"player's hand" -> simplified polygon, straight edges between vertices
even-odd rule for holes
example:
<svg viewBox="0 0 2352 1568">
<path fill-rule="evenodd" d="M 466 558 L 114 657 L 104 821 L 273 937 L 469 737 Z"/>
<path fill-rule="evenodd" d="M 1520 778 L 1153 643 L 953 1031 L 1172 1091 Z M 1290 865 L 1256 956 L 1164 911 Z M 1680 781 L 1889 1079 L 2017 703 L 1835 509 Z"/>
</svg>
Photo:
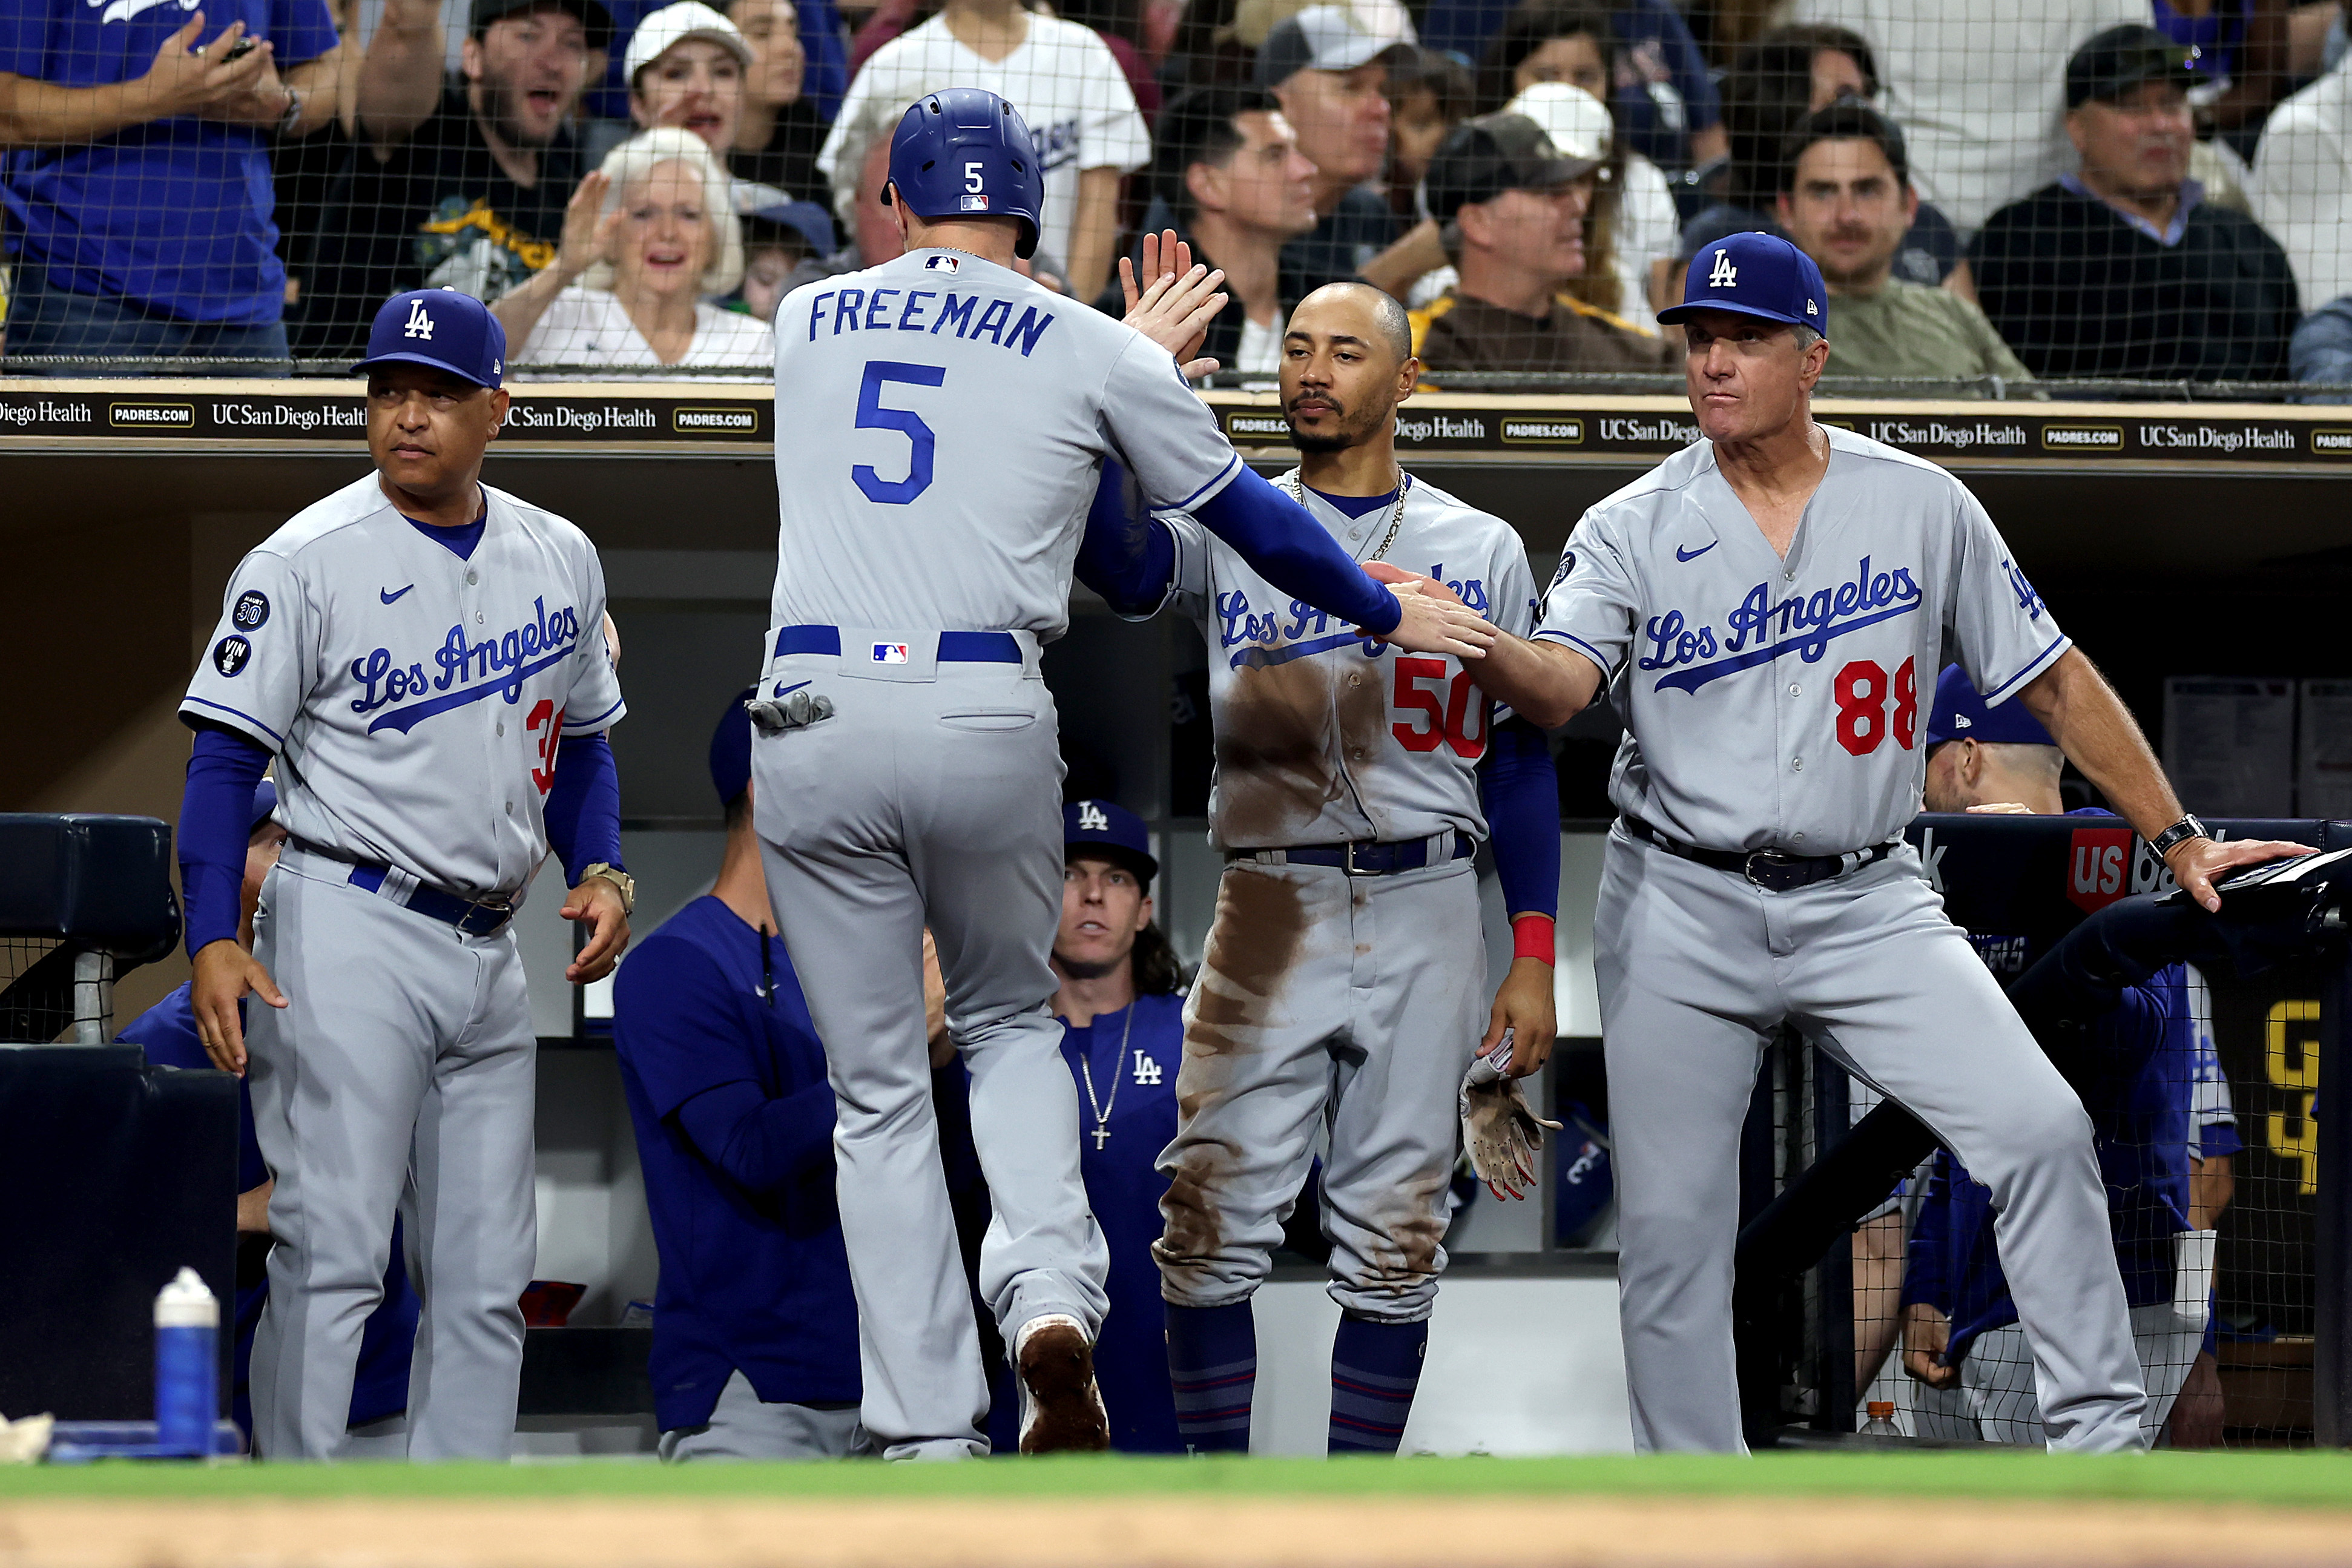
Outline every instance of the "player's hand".
<svg viewBox="0 0 2352 1568">
<path fill-rule="evenodd" d="M 274 1179 L 267 1179 L 257 1186 L 238 1194 L 236 1202 L 236 1231 L 241 1234 L 268 1234 L 268 1208 L 274 1188 Z"/>
<path fill-rule="evenodd" d="M 207 944 L 195 954 L 191 988 L 192 1010 L 205 1053 L 217 1068 L 243 1076 L 247 1060 L 238 1002 L 248 994 L 257 994 L 269 1005 L 283 1009 L 289 1004 L 264 966 L 236 940 L 223 938 Z"/>
<path fill-rule="evenodd" d="M 1163 237 L 1144 237 L 1144 277 L 1139 284 L 1130 258 L 1119 258 L 1121 285 L 1127 301 L 1126 322 L 1172 353 L 1189 380 L 1220 369 L 1218 360 L 1198 357 L 1209 324 L 1230 299 L 1218 289 L 1225 274 L 1191 263 L 1190 247 L 1171 230 Z"/>
<path fill-rule="evenodd" d="M 1503 1076 L 1514 1079 L 1528 1077 L 1543 1068 L 1553 1047 L 1557 1028 L 1553 967 L 1534 957 L 1515 957 L 1491 1006 L 1489 1027 L 1478 1048 L 1482 1056 L 1493 1051 L 1508 1033 L 1516 1043 Z"/>
<path fill-rule="evenodd" d="M 1944 1391 L 1958 1386 L 1960 1380 L 1960 1367 L 1942 1364 L 1936 1359 L 1943 1354 L 1948 1344 L 1949 1321 L 1941 1311 L 1926 1302 L 1914 1302 L 1906 1307 L 1903 1326 L 1903 1368 L 1907 1375 L 1929 1387 Z"/>
<path fill-rule="evenodd" d="M 2178 883 L 2208 912 L 2218 912 L 2221 900 L 2212 886 L 2215 878 L 2232 868 L 2260 865 L 2283 858 L 2316 853 L 2311 847 L 2286 841 L 2250 840 L 2218 841 L 2200 837 L 2175 846 L 2165 858 Z"/>
<path fill-rule="evenodd" d="M 1544 1129 L 1558 1130 L 1562 1124 L 1538 1117 L 1528 1102 L 1521 1082 L 1504 1075 L 1514 1058 L 1513 1037 L 1508 1030 L 1493 1048 L 1473 1058 L 1459 1089 L 1458 1107 L 1465 1150 L 1474 1171 L 1498 1200 L 1522 1197 L 1535 1190 L 1539 1170 L 1537 1155 L 1542 1145 Z"/>
<path fill-rule="evenodd" d="M 611 179 L 600 170 L 587 174 L 567 203 L 558 253 L 552 266 L 559 279 L 567 283 L 578 278 L 595 263 L 606 258 L 611 238 L 621 217 L 620 212 L 604 213 L 603 205 Z"/>
<path fill-rule="evenodd" d="M 946 989 L 932 933 L 927 927 L 923 932 L 923 995 L 929 1064 L 934 1071 L 946 1067 L 956 1052 L 946 1021 Z"/>
<path fill-rule="evenodd" d="M 566 979 L 576 985 L 592 983 L 609 975 L 630 940 L 628 921 L 618 889 L 600 876 L 589 878 L 571 889 L 560 914 L 566 921 L 592 922 L 589 938 L 566 970 Z"/>
<path fill-rule="evenodd" d="M 1429 591 L 1433 584 L 1424 578 L 1386 584 L 1400 603 L 1403 614 L 1397 626 L 1383 636 L 1359 628 L 1366 637 L 1387 642 L 1403 651 L 1454 656 L 1469 662 L 1483 658 L 1496 638 L 1496 628 L 1475 612 L 1467 608 L 1439 587 L 1433 595 Z"/>
</svg>

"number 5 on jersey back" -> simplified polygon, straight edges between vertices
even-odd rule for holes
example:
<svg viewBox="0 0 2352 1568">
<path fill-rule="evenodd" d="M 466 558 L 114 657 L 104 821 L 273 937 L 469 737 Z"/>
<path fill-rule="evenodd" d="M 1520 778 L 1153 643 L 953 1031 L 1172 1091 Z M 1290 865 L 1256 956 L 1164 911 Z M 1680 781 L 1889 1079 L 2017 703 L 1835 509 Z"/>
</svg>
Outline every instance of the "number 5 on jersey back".
<svg viewBox="0 0 2352 1568">
<path fill-rule="evenodd" d="M 884 504 L 907 505 L 930 487 L 933 479 L 936 435 L 915 412 L 882 406 L 880 400 L 885 383 L 896 382 L 933 388 L 943 384 L 945 368 L 897 362 L 877 361 L 865 364 L 855 423 L 858 429 L 888 429 L 902 432 L 910 442 L 907 478 L 898 480 L 883 479 L 873 466 L 860 463 L 853 468 L 853 479 L 868 500 Z"/>
</svg>

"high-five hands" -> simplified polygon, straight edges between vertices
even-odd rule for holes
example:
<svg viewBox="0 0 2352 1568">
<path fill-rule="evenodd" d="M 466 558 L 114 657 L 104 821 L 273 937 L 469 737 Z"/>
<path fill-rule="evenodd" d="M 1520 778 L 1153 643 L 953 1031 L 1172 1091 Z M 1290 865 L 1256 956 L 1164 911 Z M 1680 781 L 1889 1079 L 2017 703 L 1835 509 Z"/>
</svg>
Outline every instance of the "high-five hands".
<svg viewBox="0 0 2352 1568">
<path fill-rule="evenodd" d="M 1122 256 L 1118 266 L 1126 308 L 1124 321 L 1171 352 L 1188 379 L 1198 379 L 1222 367 L 1219 360 L 1198 357 L 1208 326 L 1231 298 L 1219 289 L 1225 273 L 1193 264 L 1191 247 L 1171 229 L 1159 236 L 1148 234 L 1142 239 L 1142 283 L 1131 258 Z"/>
</svg>

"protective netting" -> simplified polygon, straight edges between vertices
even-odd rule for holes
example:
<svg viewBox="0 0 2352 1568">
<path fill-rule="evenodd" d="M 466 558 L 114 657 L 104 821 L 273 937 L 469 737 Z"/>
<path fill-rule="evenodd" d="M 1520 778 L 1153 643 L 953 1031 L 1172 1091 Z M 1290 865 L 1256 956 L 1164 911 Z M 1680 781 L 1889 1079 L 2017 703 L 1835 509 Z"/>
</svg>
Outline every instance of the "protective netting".
<svg viewBox="0 0 2352 1568">
<path fill-rule="evenodd" d="M 733 0 L 718 9 L 635 0 L 4 0 L 0 5 L 0 184 L 5 191 L 6 369 L 16 374 L 340 374 L 361 351 L 373 309 L 397 289 L 446 284 L 493 301 L 524 374 L 766 375 L 780 301 L 794 289 L 895 255 L 899 233 L 879 201 L 888 133 L 908 101 L 936 88 L 980 85 L 1011 98 L 1034 131 L 1044 188 L 1036 272 L 1082 300 L 1118 305 L 1114 263 L 1146 231 L 1174 225 L 1229 276 L 1234 298 L 1207 349 L 1237 376 L 1273 371 L 1288 308 L 1321 283 L 1362 276 L 1407 300 L 1429 378 L 1506 376 L 1520 388 L 1678 390 L 1685 343 L 1653 315 L 1727 234 L 1780 232 L 1819 264 L 1835 387 L 1883 395 L 2352 397 L 2352 264 L 2341 226 L 2351 179 L 2341 5 L 2266 0 L 1357 0 L 1307 6 L 1287 0 Z"/>
<path fill-rule="evenodd" d="M 2074 1079 L 2095 1126 L 2118 1265 L 2150 1405 L 2147 1426 L 2155 1439 L 2172 1447 L 2307 1445 L 2313 1438 L 2314 1221 L 2320 971 L 2316 964 L 2284 967 L 2250 981 L 2211 979 L 2180 964 L 2125 994 L 2091 1036 L 2090 1069 Z M 1868 1430 L 1874 1412 L 1902 1436 L 1941 1442 L 2042 1445 L 2032 1357 L 1995 1251 L 1989 1192 L 1940 1151 L 1784 1298 L 1778 1328 L 1783 1417 L 1829 1430 Z M 1771 1053 L 1766 1083 L 1772 1131 L 1769 1194 L 1810 1167 L 1833 1120 L 1860 1121 L 1879 1099 L 1811 1045 L 1789 1036 Z M 1979 952 L 2006 982 L 2023 942 L 1979 934 Z"/>
</svg>

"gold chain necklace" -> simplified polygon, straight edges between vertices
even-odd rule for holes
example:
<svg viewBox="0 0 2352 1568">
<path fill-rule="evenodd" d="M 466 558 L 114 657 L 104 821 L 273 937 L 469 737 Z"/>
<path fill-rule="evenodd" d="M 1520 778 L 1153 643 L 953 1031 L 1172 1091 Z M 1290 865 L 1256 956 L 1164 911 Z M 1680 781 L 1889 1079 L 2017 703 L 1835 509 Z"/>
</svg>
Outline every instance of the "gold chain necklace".
<svg viewBox="0 0 2352 1568">
<path fill-rule="evenodd" d="M 1412 477 L 1400 467 L 1397 494 L 1387 530 L 1379 545 L 1366 560 L 1382 561 L 1397 537 L 1401 527 L 1407 498 L 1412 484 Z M 1284 475 L 1293 497 L 1303 508 L 1307 505 L 1301 468 L 1294 468 Z"/>
</svg>

